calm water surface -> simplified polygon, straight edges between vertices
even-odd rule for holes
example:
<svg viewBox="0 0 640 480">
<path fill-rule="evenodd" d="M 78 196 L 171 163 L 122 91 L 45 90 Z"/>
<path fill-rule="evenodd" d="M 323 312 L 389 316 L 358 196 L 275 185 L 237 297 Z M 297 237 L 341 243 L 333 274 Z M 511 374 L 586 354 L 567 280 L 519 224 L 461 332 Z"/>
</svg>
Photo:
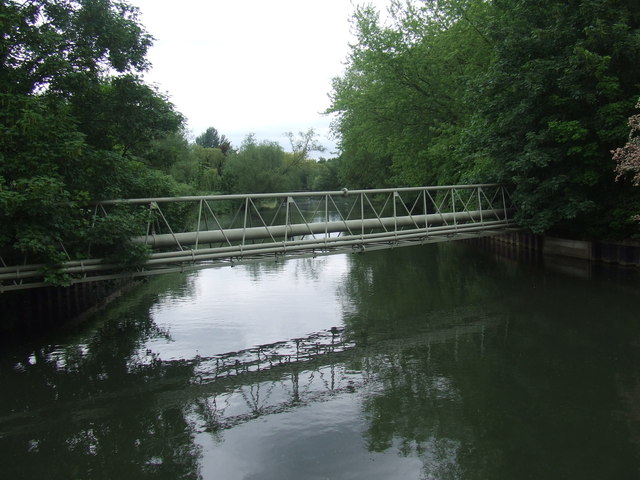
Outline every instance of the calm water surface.
<svg viewBox="0 0 640 480">
<path fill-rule="evenodd" d="M 207 270 L 188 275 L 168 275 L 151 280 L 80 328 L 33 343 L 4 347 L 0 354 L 0 478 L 13 479 L 462 479 L 640 479 L 640 284 L 636 274 L 583 278 L 501 259 L 463 245 L 442 244 L 385 251 Z"/>
</svg>

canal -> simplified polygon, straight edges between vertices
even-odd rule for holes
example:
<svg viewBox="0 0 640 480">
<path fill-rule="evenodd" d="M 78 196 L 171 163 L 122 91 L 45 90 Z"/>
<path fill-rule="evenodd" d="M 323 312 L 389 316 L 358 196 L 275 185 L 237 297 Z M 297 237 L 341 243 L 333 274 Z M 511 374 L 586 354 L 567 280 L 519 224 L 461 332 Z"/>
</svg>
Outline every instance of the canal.
<svg viewBox="0 0 640 480">
<path fill-rule="evenodd" d="M 204 270 L 186 275 L 167 275 L 149 280 L 81 326 L 35 341 L 3 346 L 0 355 L 0 465 L 5 479 L 317 479 L 640 479 L 640 280 L 634 270 L 592 271 L 558 269 L 509 260 L 468 245 L 449 243 L 382 251 Z"/>
</svg>

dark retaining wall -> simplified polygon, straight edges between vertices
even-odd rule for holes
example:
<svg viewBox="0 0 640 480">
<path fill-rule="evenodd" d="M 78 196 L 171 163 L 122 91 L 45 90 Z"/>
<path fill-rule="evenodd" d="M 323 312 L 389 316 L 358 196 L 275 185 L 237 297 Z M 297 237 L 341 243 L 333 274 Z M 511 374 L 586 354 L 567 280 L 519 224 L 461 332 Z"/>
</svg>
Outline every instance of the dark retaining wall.
<svg viewBox="0 0 640 480">
<path fill-rule="evenodd" d="M 626 266 L 640 267 L 640 242 L 607 242 L 585 241 L 565 239 L 547 236 L 535 235 L 525 232 L 514 233 L 491 237 L 492 242 L 516 245 L 522 248 L 535 250 L 541 252 L 545 256 L 561 257 Z"/>
<path fill-rule="evenodd" d="M 593 242 L 591 248 L 592 259 L 599 261 L 627 266 L 631 266 L 640 267 L 640 244 L 624 243 L 607 243 Z"/>
<path fill-rule="evenodd" d="M 57 328 L 76 325 L 135 285 L 131 280 L 113 280 L 78 284 L 68 287 L 51 287 L 20 291 L 7 292 L 0 294 L 0 335 L 5 338 L 14 335 L 37 336 Z"/>
<path fill-rule="evenodd" d="M 484 250 L 492 252 L 501 258 L 532 264 L 539 265 L 546 269 L 578 277 L 589 278 L 596 274 L 606 273 L 608 276 L 629 278 L 629 274 L 634 278 L 640 276 L 640 242 L 601 242 L 579 241 L 532 234 L 525 231 L 514 233 L 469 240 L 467 242 Z"/>
<path fill-rule="evenodd" d="M 542 263 L 542 237 L 525 232 L 516 232 L 508 234 L 495 236 L 480 237 L 476 239 L 462 240 L 462 242 L 481 248 L 482 250 L 491 252 L 500 257 L 528 264 L 538 264 Z"/>
</svg>

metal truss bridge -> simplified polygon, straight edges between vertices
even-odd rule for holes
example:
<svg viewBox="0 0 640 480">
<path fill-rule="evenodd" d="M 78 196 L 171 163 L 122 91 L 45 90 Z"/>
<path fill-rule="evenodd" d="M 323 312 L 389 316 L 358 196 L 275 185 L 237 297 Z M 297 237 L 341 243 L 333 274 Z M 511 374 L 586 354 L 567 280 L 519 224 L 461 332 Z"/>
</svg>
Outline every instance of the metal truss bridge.
<svg viewBox="0 0 640 480">
<path fill-rule="evenodd" d="M 86 245 L 86 258 L 71 258 L 53 268 L 59 273 L 67 275 L 71 284 L 122 278 L 131 278 L 251 262 L 374 250 L 500 234 L 518 228 L 512 220 L 515 209 L 507 190 L 500 184 L 471 185 L 305 192 L 128 199 L 102 201 L 94 205 L 92 221 L 93 226 L 125 213 L 139 219 L 139 233 L 128 240 L 130 246 L 146 245 L 150 252 L 146 260 L 133 267 L 97 258 L 91 253 L 92 245 Z M 0 257 L 0 292 L 49 286 L 44 276 L 53 266 L 23 262 L 11 264 Z"/>
</svg>

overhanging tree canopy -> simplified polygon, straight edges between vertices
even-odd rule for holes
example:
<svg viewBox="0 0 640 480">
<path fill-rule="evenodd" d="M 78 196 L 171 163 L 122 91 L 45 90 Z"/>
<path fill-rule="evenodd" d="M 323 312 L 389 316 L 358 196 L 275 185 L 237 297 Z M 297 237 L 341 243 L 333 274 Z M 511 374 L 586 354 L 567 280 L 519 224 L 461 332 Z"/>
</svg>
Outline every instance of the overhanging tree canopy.
<svg viewBox="0 0 640 480">
<path fill-rule="evenodd" d="M 358 10 L 353 18 L 358 41 L 352 46 L 345 73 L 334 81 L 330 112 L 338 114 L 334 126 L 342 152 L 342 175 L 348 186 L 384 186 L 387 182 L 404 184 L 447 183 L 500 180 L 511 184 L 519 210 L 518 222 L 538 232 L 556 230 L 583 237 L 627 236 L 633 233 L 631 210 L 640 208 L 639 196 L 624 185 L 614 183 L 614 164 L 609 151 L 624 142 L 627 120 L 640 90 L 640 12 L 630 0 L 589 1 L 544 0 L 532 3 L 519 0 L 428 0 L 404 2 L 393 0 L 390 21 L 383 23 L 371 7 Z"/>
<path fill-rule="evenodd" d="M 73 245 L 82 241 L 88 234 L 84 204 L 91 199 L 121 196 L 169 193 L 178 186 L 171 178 L 150 170 L 134 158 L 143 152 L 152 140 L 179 130 L 184 120 L 164 96 L 141 81 L 138 75 L 148 67 L 146 53 L 152 39 L 139 23 L 137 9 L 124 2 L 115 0 L 42 0 L 20 1 L 10 0 L 0 3 L 0 256 L 16 251 L 28 254 L 31 261 L 58 262 L 66 257 L 60 246 L 64 242 L 68 254 L 73 255 Z M 115 245 L 114 237 L 126 238 L 130 218 L 122 218 L 122 225 L 113 225 L 107 235 L 96 239 L 96 251 L 100 253 L 100 244 Z"/>
</svg>

